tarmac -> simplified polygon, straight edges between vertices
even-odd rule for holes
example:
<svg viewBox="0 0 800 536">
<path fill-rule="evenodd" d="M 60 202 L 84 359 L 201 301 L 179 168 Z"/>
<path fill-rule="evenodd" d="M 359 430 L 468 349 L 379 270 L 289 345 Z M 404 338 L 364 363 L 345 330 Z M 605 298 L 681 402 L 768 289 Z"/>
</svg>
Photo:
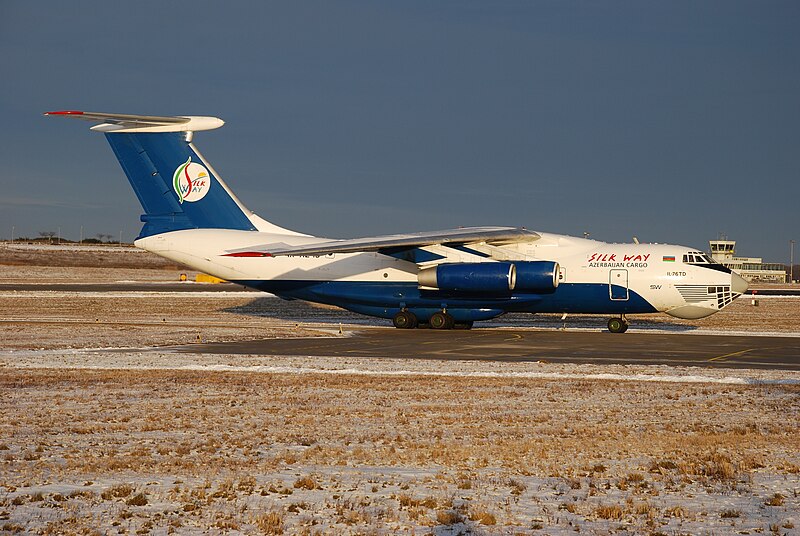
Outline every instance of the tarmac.
<svg viewBox="0 0 800 536">
<path fill-rule="evenodd" d="M 198 353 L 299 356 L 380 357 L 389 358 L 445 360 L 477 360 L 511 362 L 540 361 L 558 363 L 658 365 L 789 370 L 800 370 L 800 337 L 636 333 L 614 334 L 606 332 L 523 330 L 495 328 L 445 331 L 427 330 L 400 330 L 392 328 L 366 328 L 355 331 L 348 336 L 293 339 L 276 339 L 200 344 L 176 347 L 178 351 Z"/>
<path fill-rule="evenodd" d="M 199 344 L 173 347 L 178 351 L 197 353 L 339 357 L 368 357 L 440 360 L 477 360 L 507 362 L 545 362 L 587 364 L 621 364 L 800 370 L 800 337 L 789 336 L 675 333 L 649 333 L 633 330 L 623 334 L 614 334 L 597 330 L 518 329 L 511 327 L 481 327 L 471 330 L 455 330 L 441 331 L 426 329 L 406 330 L 365 326 L 347 326 L 346 336 L 330 337 L 271 339 Z M 88 283 L 0 284 L 0 291 L 125 292 L 237 292 L 250 290 L 231 283 L 216 284 L 133 282 L 111 282 L 107 283 Z"/>
</svg>

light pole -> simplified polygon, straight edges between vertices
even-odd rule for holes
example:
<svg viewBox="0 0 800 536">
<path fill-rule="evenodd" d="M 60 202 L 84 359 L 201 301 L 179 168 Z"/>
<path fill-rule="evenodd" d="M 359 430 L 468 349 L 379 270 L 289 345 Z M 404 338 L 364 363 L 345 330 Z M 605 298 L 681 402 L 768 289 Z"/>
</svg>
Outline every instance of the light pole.
<svg viewBox="0 0 800 536">
<path fill-rule="evenodd" d="M 794 284 L 793 271 L 793 248 L 795 243 L 794 239 L 789 241 L 790 245 L 790 284 Z"/>
<path fill-rule="evenodd" d="M 12 225 L 11 236 L 11 241 L 13 245 L 14 241 L 15 226 Z"/>
</svg>

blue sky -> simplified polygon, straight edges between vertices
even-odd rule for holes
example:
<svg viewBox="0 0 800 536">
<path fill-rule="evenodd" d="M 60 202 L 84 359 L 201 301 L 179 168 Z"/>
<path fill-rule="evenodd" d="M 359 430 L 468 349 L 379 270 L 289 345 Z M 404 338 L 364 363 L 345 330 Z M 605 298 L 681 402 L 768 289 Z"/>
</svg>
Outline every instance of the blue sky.
<svg viewBox="0 0 800 536">
<path fill-rule="evenodd" d="M 224 129 L 197 134 L 195 142 L 243 201 L 259 215 L 283 226 L 323 236 L 349 237 L 474 225 L 510 225 L 619 242 L 639 239 L 705 248 L 721 231 L 739 242 L 739 253 L 787 263 L 789 239 L 799 239 L 800 180 L 800 3 L 794 2 L 181 2 L 38 2 L 0 1 L 0 104 L 5 122 L 0 134 L 0 239 L 51 230 L 76 239 L 82 224 L 88 237 L 101 232 L 131 240 L 139 231 L 139 205 L 103 136 L 87 131 L 88 123 L 41 117 L 44 110 L 69 109 L 162 115 L 215 115 L 227 121 Z"/>
</svg>

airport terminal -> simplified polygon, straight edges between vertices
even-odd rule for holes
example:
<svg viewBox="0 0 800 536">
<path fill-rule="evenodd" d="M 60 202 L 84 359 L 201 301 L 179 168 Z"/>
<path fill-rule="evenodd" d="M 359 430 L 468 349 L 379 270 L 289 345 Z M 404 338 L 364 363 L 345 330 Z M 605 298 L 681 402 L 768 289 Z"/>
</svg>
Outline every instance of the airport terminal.
<svg viewBox="0 0 800 536">
<path fill-rule="evenodd" d="M 786 265 L 779 263 L 764 263 L 761 257 L 742 257 L 736 255 L 736 241 L 725 239 L 709 240 L 710 253 L 713 259 L 736 272 L 749 282 L 754 283 L 780 283 L 789 282 L 789 271 Z"/>
</svg>

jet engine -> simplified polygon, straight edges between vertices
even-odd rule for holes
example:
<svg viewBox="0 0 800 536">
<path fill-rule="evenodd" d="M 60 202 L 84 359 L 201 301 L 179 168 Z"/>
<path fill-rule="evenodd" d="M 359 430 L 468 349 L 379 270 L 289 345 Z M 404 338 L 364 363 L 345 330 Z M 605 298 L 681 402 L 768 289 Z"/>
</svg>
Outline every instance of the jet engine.
<svg viewBox="0 0 800 536">
<path fill-rule="evenodd" d="M 504 262 L 489 262 L 485 263 L 447 263 L 424 269 L 419 272 L 418 278 L 420 286 L 440 290 L 468 292 L 508 292 L 514 289 L 515 277 L 515 268 L 512 263 Z"/>
<path fill-rule="evenodd" d="M 512 262 L 458 263 L 445 263 L 421 270 L 418 275 L 419 287 L 457 292 L 508 292 L 516 290 L 521 291 L 543 291 L 555 289 L 558 285 L 559 269 L 558 263 L 550 261 L 516 261 Z"/>
<path fill-rule="evenodd" d="M 559 273 L 560 269 L 557 262 L 549 261 L 515 261 L 514 263 L 516 270 L 516 282 L 514 290 L 523 291 L 545 291 L 557 288 L 559 283 Z"/>
</svg>

